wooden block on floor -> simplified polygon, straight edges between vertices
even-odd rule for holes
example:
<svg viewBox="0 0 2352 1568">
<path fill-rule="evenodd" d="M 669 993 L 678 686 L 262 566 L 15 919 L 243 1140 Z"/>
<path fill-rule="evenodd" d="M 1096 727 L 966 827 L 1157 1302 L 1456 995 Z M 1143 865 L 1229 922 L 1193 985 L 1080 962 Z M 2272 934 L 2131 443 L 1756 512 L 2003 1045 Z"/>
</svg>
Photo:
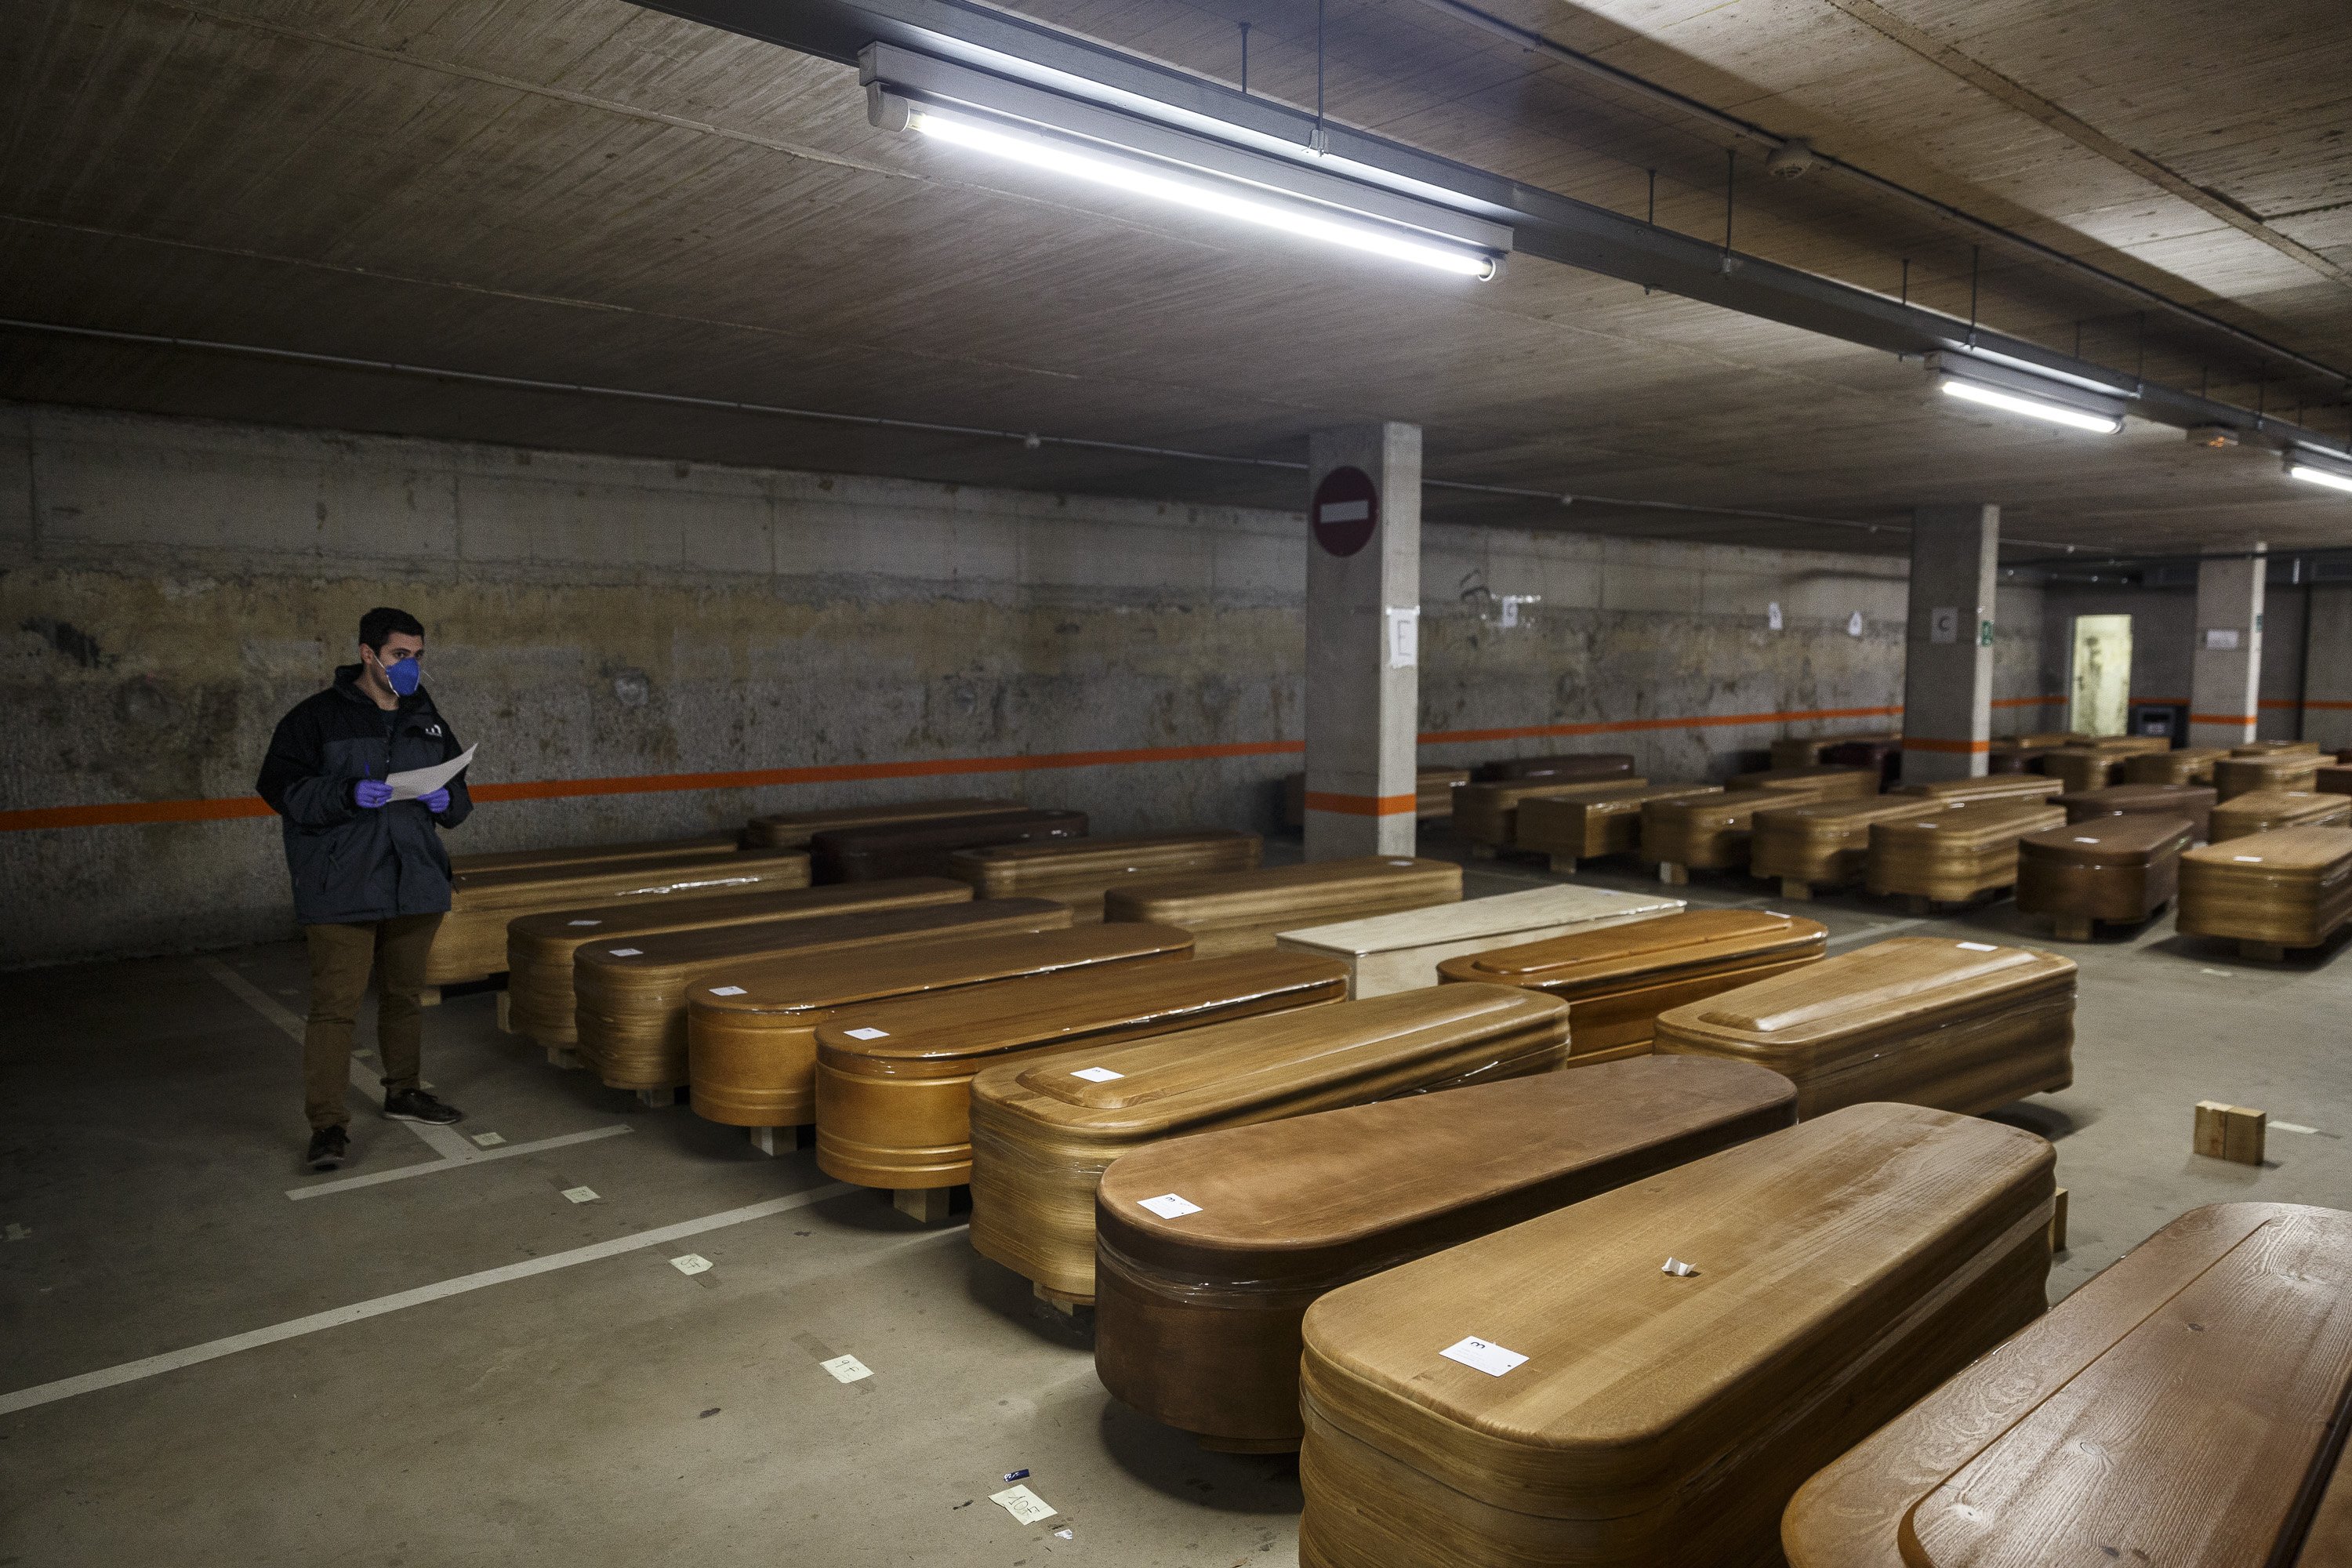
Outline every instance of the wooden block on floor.
<svg viewBox="0 0 2352 1568">
<path fill-rule="evenodd" d="M 549 1067 L 566 1070 L 580 1070 L 583 1065 L 577 1052 L 572 1048 L 550 1045 L 546 1049 L 546 1058 Z"/>
<path fill-rule="evenodd" d="M 1790 879 L 1782 879 L 1780 882 L 1780 892 L 1783 899 L 1793 901 L 1810 901 L 1812 897 L 1811 885 L 1806 882 Z"/>
<path fill-rule="evenodd" d="M 677 1090 L 673 1086 L 655 1089 L 642 1089 L 635 1091 L 635 1096 L 641 1105 L 650 1108 L 669 1108 L 677 1104 Z"/>
<path fill-rule="evenodd" d="M 1082 1306 L 1091 1310 L 1093 1306 L 1092 1299 L 1081 1298 L 1033 1282 L 1033 1295 L 1064 1315 L 1074 1317 Z"/>
<path fill-rule="evenodd" d="M 501 1034 L 513 1034 L 510 1023 L 509 992 L 499 991 L 496 998 L 496 1026 Z"/>
<path fill-rule="evenodd" d="M 750 1143 L 759 1152 L 772 1156 L 797 1150 L 803 1146 L 803 1128 L 797 1126 L 779 1126 L 775 1127 L 749 1127 L 746 1131 Z"/>
<path fill-rule="evenodd" d="M 2051 1249 L 2053 1254 L 2067 1251 L 2068 1189 L 2062 1186 L 2055 1189 L 2053 1199 L 2053 1211 L 2049 1228 Z"/>
<path fill-rule="evenodd" d="M 1494 859 L 1498 858 L 1500 852 L 1496 847 L 1482 843 L 1474 843 L 1469 846 L 1469 852 L 1472 858 L 1483 859 Z"/>
<path fill-rule="evenodd" d="M 1907 895 L 1905 900 L 1905 907 L 1907 913 L 1915 917 L 1928 917 L 1934 913 L 1934 901 L 1928 898 L 1921 895 Z"/>
<path fill-rule="evenodd" d="M 893 1191 L 893 1205 L 901 1213 L 923 1225 L 941 1224 L 948 1218 L 952 1188 L 944 1187 L 914 1189 L 898 1189 Z"/>
<path fill-rule="evenodd" d="M 2091 917 L 2080 915 L 2060 915 L 2053 918 L 2053 935 L 2060 940 L 2081 942 L 2093 941 L 2095 923 Z"/>
<path fill-rule="evenodd" d="M 1574 874 L 1578 865 L 1578 858 L 1572 855 L 1555 853 L 1549 856 L 1549 868 L 1555 874 Z"/>
<path fill-rule="evenodd" d="M 2239 945 L 2241 955 L 2251 961 L 2272 963 L 2284 962 L 2287 951 L 2280 944 L 2251 941 L 2242 941 Z"/>
<path fill-rule="evenodd" d="M 1688 885 L 1689 872 L 1687 867 L 1679 863 L 1661 861 L 1657 868 L 1660 881 L 1665 885 L 1677 886 Z"/>
<path fill-rule="evenodd" d="M 2194 1152 L 2200 1155 L 2257 1166 L 2263 1163 L 2267 1114 L 2263 1110 L 2208 1100 L 2198 1102 L 2195 1108 Z"/>
<path fill-rule="evenodd" d="M 421 987 L 418 997 L 419 1005 L 425 1007 L 437 1006 L 443 1003 L 442 987 L 433 985 Z"/>
</svg>

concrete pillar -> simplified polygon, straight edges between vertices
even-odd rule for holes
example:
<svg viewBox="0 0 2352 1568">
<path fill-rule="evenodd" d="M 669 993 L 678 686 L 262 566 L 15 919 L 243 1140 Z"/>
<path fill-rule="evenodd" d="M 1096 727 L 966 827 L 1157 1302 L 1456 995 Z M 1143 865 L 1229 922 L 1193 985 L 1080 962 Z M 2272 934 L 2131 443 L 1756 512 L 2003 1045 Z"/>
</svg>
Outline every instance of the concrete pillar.
<svg viewBox="0 0 2352 1568">
<path fill-rule="evenodd" d="M 2189 746 L 2232 746 L 2256 739 L 2264 588 L 2267 563 L 2257 542 L 2251 556 L 2206 559 L 2200 563 L 2189 735 Z"/>
<path fill-rule="evenodd" d="M 2305 659 L 2305 701 L 2303 739 L 2314 741 L 2328 752 L 2352 747 L 2352 584 L 2315 584 L 2310 595 Z"/>
<path fill-rule="evenodd" d="M 1410 855 L 1415 851 L 1422 433 L 1418 426 L 1385 423 L 1318 433 L 1310 439 L 1307 642 L 1305 852 L 1309 861 L 1372 854 Z"/>
<path fill-rule="evenodd" d="M 1906 784 L 1968 777 L 1984 773 L 1990 736 L 1994 627 L 2000 511 L 1994 504 L 1918 507 L 1914 515 L 1906 634 L 1902 775 Z"/>
</svg>

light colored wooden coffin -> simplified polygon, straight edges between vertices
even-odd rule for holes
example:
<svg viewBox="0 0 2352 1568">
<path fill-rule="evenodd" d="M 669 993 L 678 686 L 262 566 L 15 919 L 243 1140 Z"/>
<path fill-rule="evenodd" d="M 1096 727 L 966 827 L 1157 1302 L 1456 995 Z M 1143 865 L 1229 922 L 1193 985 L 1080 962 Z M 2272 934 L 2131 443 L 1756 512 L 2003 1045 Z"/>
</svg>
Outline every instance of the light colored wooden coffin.
<svg viewBox="0 0 2352 1568">
<path fill-rule="evenodd" d="M 1999 798 L 1961 800 L 1933 815 L 1900 820 L 1874 822 L 1869 827 L 1865 886 L 1874 894 L 1910 897 L 1933 902 L 1963 902 L 2016 883 L 2020 838 L 2026 834 L 2064 825 L 2067 813 L 2053 801 Z"/>
<path fill-rule="evenodd" d="M 1639 850 L 1643 859 L 1659 864 L 1666 874 L 1694 870 L 1739 870 L 1748 866 L 1752 842 L 1752 819 L 1756 812 L 1826 797 L 1827 791 L 1850 791 L 1850 786 L 1833 781 L 1824 786 L 1818 775 L 1767 786 L 1727 789 L 1718 795 L 1643 802 Z M 1838 770 L 1841 778 L 1870 777 L 1852 770 Z"/>
<path fill-rule="evenodd" d="M 1009 1064 L 980 1071 L 971 1085 L 971 1242 L 977 1250 L 1066 1300 L 1087 1303 L 1094 1299 L 1094 1196 L 1097 1179 L 1111 1161 L 1165 1138 L 1554 1070 L 1567 1057 L 1566 1005 L 1549 997 L 1504 987 L 1452 984 L 1188 1030 L 1094 1053 L 1065 1053 L 1034 1065 Z"/>
<path fill-rule="evenodd" d="M 1024 810 L 906 823 L 824 830 L 811 837 L 809 850 L 814 879 L 820 883 L 866 881 L 906 876 L 950 874 L 950 858 L 958 851 L 995 845 L 1081 839 L 1087 835 L 1088 820 L 1085 813 L 1059 810 Z"/>
<path fill-rule="evenodd" d="M 958 851 L 948 858 L 948 874 L 971 885 L 981 897 L 1041 896 L 1068 904 L 1078 923 L 1100 922 L 1105 894 L 1109 889 L 1142 878 L 1252 869 L 1258 868 L 1262 841 L 1257 834 L 1223 829 L 1194 830 L 999 845 Z"/>
<path fill-rule="evenodd" d="M 927 994 L 957 991 L 1012 978 L 1141 965 L 1172 967 L 1190 954 L 1190 937 L 1171 928 L 1142 925 L 1071 927 L 997 931 L 974 937 L 946 930 L 924 940 L 824 954 L 785 956 L 711 970 L 688 991 L 686 1034 L 693 1109 L 707 1120 L 741 1127 L 801 1126 L 818 1120 L 815 1081 L 819 1028 L 837 1008 Z"/>
<path fill-rule="evenodd" d="M 1753 790 L 1787 791 L 1812 799 L 1848 799 L 1874 796 L 1880 793 L 1885 780 L 1876 769 L 1820 765 L 1786 769 L 1771 768 L 1736 774 L 1727 782 L 1727 790 L 1735 792 Z"/>
<path fill-rule="evenodd" d="M 503 970 L 507 959 L 507 928 L 515 918 L 542 910 L 576 910 L 624 905 L 644 900 L 807 887 L 811 879 L 807 855 L 794 849 L 740 850 L 690 851 L 675 859 L 579 862 L 562 866 L 468 874 L 452 879 L 451 908 L 436 931 L 427 958 L 425 984 L 437 986 L 482 980 Z"/>
<path fill-rule="evenodd" d="M 2230 797 L 2211 808 L 2208 837 L 2214 843 L 2294 826 L 2339 826 L 2352 824 L 2352 795 L 2322 794 L 2306 790 L 2263 789 Z"/>
<path fill-rule="evenodd" d="M 2305 948 L 2322 945 L 2352 917 L 2352 827 L 2303 826 L 2200 847 L 2181 856 L 2178 928 L 2182 933 L 2230 939 L 2263 947 Z"/>
<path fill-rule="evenodd" d="M 2078 794 L 2059 795 L 2052 803 L 2065 808 L 2069 823 L 2079 823 L 2110 816 L 2142 815 L 2178 816 L 2190 821 L 2195 837 L 2201 840 L 2210 836 L 2210 817 L 2217 797 L 2211 786 L 2183 784 L 2126 784 Z"/>
<path fill-rule="evenodd" d="M 2321 754 L 2321 749 L 2316 742 L 2305 741 L 2273 740 L 2247 742 L 2231 748 L 2230 754 L 2237 759 L 2275 755 Z"/>
<path fill-rule="evenodd" d="M 1516 847 L 1524 851 L 1548 855 L 1554 871 L 1573 872 L 1580 859 L 1640 853 L 1643 808 L 1649 801 L 1695 800 L 1725 793 L 1720 785 L 1665 784 L 1630 786 L 1615 794 L 1598 796 L 1538 797 L 1524 801 L 1517 809 Z"/>
<path fill-rule="evenodd" d="M 1990 774 L 1974 777 L 1904 784 L 1887 793 L 1896 795 L 1934 799 L 1951 804 L 1967 801 L 2015 800 L 2047 800 L 2058 795 L 2063 788 L 2062 781 L 2043 775 L 2015 773 L 2000 775 Z"/>
<path fill-rule="evenodd" d="M 1197 956 L 1209 957 L 1273 947 L 1280 931 L 1460 900 L 1462 870 L 1454 863 L 1409 858 L 1375 856 L 1143 882 L 1109 890 L 1104 900 L 1107 921 L 1138 921 L 1176 925 L 1195 933 Z"/>
<path fill-rule="evenodd" d="M 612 1088 L 662 1090 L 688 1083 L 687 1044 L 688 995 L 694 981 L 717 970 L 749 970 L 763 962 L 814 954 L 835 954 L 866 946 L 1052 929 L 1068 925 L 1067 907 L 1042 900 L 974 900 L 666 933 L 620 942 L 586 944 L 573 952 L 577 1046 L 583 1063 Z"/>
<path fill-rule="evenodd" d="M 1633 776 L 1634 758 L 1629 753 L 1560 753 L 1490 761 L 1479 765 L 1474 777 L 1479 782 L 1542 782 L 1563 783 L 1622 781 Z"/>
<path fill-rule="evenodd" d="M 2230 754 L 2226 748 L 2195 747 L 2135 754 L 2126 758 L 2123 767 L 2124 781 L 2130 784 L 2178 784 L 2211 785 L 2213 763 Z"/>
<path fill-rule="evenodd" d="M 2181 855 L 2193 841 L 2193 824 L 2186 817 L 2134 814 L 2094 818 L 2024 836 L 2020 841 L 2016 903 L 2021 912 L 2054 917 L 2063 934 L 2083 941 L 2090 937 L 2090 921 L 2136 923 L 2150 918 L 2177 890 Z"/>
<path fill-rule="evenodd" d="M 839 1180 L 897 1190 L 951 1187 L 971 1181 L 971 1082 L 981 1068 L 1077 1050 L 1098 1051 L 1132 1039 L 1345 1000 L 1347 976 L 1335 962 L 1300 955 L 1263 952 L 1175 963 L 1140 963 L 1004 980 L 955 991 L 836 1005 L 818 1026 L 815 1079 L 816 1158 L 820 1168 Z"/>
<path fill-rule="evenodd" d="M 618 844 L 553 847 L 449 856 L 452 878 L 490 873 L 526 870 L 602 862 L 614 865 L 730 854 L 743 847 L 742 834 L 729 831 L 670 839 Z"/>
<path fill-rule="evenodd" d="M 2069 745 L 2050 752 L 2041 760 L 2044 773 L 2062 782 L 2062 793 L 2080 793 L 2107 787 L 2118 780 L 2124 763 L 2123 754 L 2095 745 Z"/>
<path fill-rule="evenodd" d="M 1815 1470 L 2043 1311 L 2054 1187 L 2051 1145 L 2037 1136 L 1985 1121 L 1907 1105 L 1865 1104 L 1801 1123 L 1326 1293 L 1306 1313 L 1302 1365 L 1301 1568 L 1713 1568 L 1778 1563 L 1778 1524 L 1790 1496 Z M 1441 1352 L 1476 1353 L 1475 1340 L 1525 1358 L 1496 1375 Z"/>
<path fill-rule="evenodd" d="M 1422 766 L 1416 770 L 1416 816 L 1418 820 L 1443 820 L 1452 814 L 1454 787 L 1469 781 L 1471 774 L 1468 769 Z M 1283 784 L 1283 805 L 1285 824 L 1295 830 L 1303 827 L 1305 821 L 1306 774 L 1301 773 L 1286 775 Z"/>
<path fill-rule="evenodd" d="M 1564 782 L 1542 779 L 1470 783 L 1456 789 L 1453 819 L 1456 832 L 1475 846 L 1493 851 L 1513 846 L 1516 838 L 1517 812 L 1522 803 L 1534 798 L 1571 799 L 1599 799 L 1647 784 L 1646 778 L 1632 775 L 1596 782 Z"/>
<path fill-rule="evenodd" d="M 1605 930 L 1579 933 L 1449 959 L 1439 966 L 1443 982 L 1512 984 L 1555 996 L 1569 1004 L 1571 1066 L 1648 1054 L 1658 1014 L 1815 962 L 1826 953 L 1826 929 L 1817 922 L 1767 910 L 1701 910 L 1658 917 Z"/>
<path fill-rule="evenodd" d="M 2213 783 L 2221 801 L 2225 804 L 2245 795 L 2260 792 L 2310 791 L 2315 787 L 2316 775 L 2325 760 L 2316 753 L 2297 752 L 2230 756 L 2213 763 Z"/>
<path fill-rule="evenodd" d="M 750 819 L 744 835 L 751 845 L 783 847 L 805 847 L 816 832 L 876 826 L 899 825 L 932 819 L 1022 812 L 1029 809 L 1020 802 L 980 797 L 970 797 L 770 814 Z"/>
<path fill-rule="evenodd" d="M 2077 965 L 2068 959 L 2038 951 L 1937 938 L 1895 938 L 1667 1012 L 1657 1019 L 1653 1048 L 1661 1053 L 1723 1056 L 1772 1068 L 1798 1083 L 1801 1116 L 1808 1118 L 1868 1100 L 1893 1100 L 1974 1114 L 2070 1085 Z"/>
<path fill-rule="evenodd" d="M 2328 1442 L 2352 1394 L 2352 1215 L 2295 1205 L 2245 1203 L 2206 1206 L 2183 1215 L 1809 1480 L 1786 1510 L 1780 1537 L 1791 1568 L 1947 1568 L 2104 1563 L 2343 1568 L 2352 1532 L 2328 1542 L 2324 1531 L 2352 1524 L 2352 1479 Z M 2305 1536 L 2302 1517 L 2316 1494 L 2322 1517 Z"/>
<path fill-rule="evenodd" d="M 1883 796 L 1862 800 L 1817 801 L 1760 810 L 1754 817 L 1748 868 L 1753 876 L 1780 879 L 1785 897 L 1804 898 L 1817 888 L 1836 888 L 1863 879 L 1868 866 L 1872 825 L 1952 810 L 1943 800 L 1916 796 Z"/>
<path fill-rule="evenodd" d="M 1107 1390 L 1128 1405 L 1218 1449 L 1295 1449 L 1301 1436 L 1297 1387 L 1302 1318 L 1316 1298 L 1347 1283 L 1794 1124 L 1793 1088 L 1766 1068 L 1693 1058 L 1651 1058 L 1166 1140 L 1113 1162 L 1097 1188 L 1096 1367 Z M 1166 1219 L 1143 1203 L 1172 1193 L 1199 1210 Z"/>
<path fill-rule="evenodd" d="M 1684 900 L 1650 894 L 1632 894 L 1586 887 L 1547 887 L 1354 921 L 1284 931 L 1276 938 L 1279 948 L 1338 960 L 1349 971 L 1351 995 L 1360 998 L 1439 984 L 1439 964 L 1454 957 L 1591 928 L 1619 925 L 1680 911 Z"/>
<path fill-rule="evenodd" d="M 509 923 L 508 937 L 508 1029 L 548 1046 L 568 1047 L 576 1041 L 575 952 L 589 942 L 627 945 L 634 939 L 666 932 L 829 916 L 880 910 L 970 902 L 971 888 L 948 879 L 907 879 L 848 888 L 810 888 L 646 901 L 608 909 L 559 910 L 522 916 Z"/>
</svg>

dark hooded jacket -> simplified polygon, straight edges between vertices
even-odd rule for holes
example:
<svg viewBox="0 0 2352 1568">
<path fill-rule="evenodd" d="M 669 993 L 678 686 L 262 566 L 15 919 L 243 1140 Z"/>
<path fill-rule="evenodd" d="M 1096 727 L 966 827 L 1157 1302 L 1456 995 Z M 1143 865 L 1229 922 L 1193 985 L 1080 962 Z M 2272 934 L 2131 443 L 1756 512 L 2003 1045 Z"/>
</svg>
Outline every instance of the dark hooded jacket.
<svg viewBox="0 0 2352 1568">
<path fill-rule="evenodd" d="M 383 710 L 358 687 L 361 665 L 338 668 L 332 687 L 299 703 L 278 723 L 256 784 L 257 792 L 280 816 L 298 920 L 306 924 L 373 921 L 398 916 L 445 911 L 450 907 L 450 863 L 434 826 L 455 827 L 468 816 L 472 805 L 462 773 L 448 784 L 449 806 L 436 817 L 415 800 L 362 809 L 353 798 L 357 781 L 444 763 L 464 749 L 424 688 L 401 700 L 395 710 Z"/>
</svg>

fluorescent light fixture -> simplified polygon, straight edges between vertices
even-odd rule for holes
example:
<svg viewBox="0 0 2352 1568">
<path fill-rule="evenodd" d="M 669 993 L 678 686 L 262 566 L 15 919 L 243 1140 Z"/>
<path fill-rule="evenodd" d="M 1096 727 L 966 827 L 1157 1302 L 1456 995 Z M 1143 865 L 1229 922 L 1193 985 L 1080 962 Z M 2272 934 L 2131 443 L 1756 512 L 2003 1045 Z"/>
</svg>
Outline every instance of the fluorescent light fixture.
<svg viewBox="0 0 2352 1568">
<path fill-rule="evenodd" d="M 1942 394 L 1968 402 L 2073 429 L 2112 435 L 2121 430 L 2127 402 L 2122 392 L 2100 389 L 2036 374 L 2000 363 L 1945 353 L 1928 355 L 1927 363 Z"/>
<path fill-rule="evenodd" d="M 1338 175 L 1305 161 L 1314 155 L 1303 145 L 1276 153 L 1237 140 L 1228 142 L 1114 107 L 878 42 L 859 56 L 870 121 L 1022 165 L 1224 219 L 1470 279 L 1492 279 L 1511 245 L 1508 226 L 1482 216 Z"/>
<path fill-rule="evenodd" d="M 2288 451 L 2284 458 L 2285 472 L 2291 479 L 2352 494 L 2352 453 L 2337 459 L 2333 453 L 2322 458 L 2308 449 L 2294 448 Z"/>
</svg>

